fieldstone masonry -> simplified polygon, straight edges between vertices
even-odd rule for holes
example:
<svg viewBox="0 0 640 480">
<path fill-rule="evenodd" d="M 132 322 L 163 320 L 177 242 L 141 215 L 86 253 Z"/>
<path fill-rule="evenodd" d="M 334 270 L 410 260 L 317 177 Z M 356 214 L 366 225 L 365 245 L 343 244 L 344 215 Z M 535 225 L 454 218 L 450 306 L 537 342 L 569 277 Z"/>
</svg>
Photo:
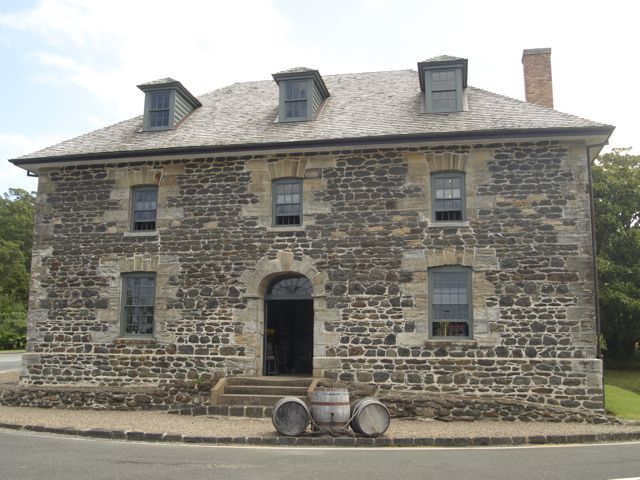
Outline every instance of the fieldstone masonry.
<svg viewBox="0 0 640 480">
<path fill-rule="evenodd" d="M 584 143 L 532 142 L 385 148 L 212 157 L 51 168 L 40 174 L 29 320 L 29 341 L 22 381 L 23 385 L 155 386 L 187 381 L 208 382 L 227 375 L 262 375 L 265 289 L 271 280 L 286 273 L 302 274 L 312 281 L 314 302 L 314 377 L 367 385 L 382 396 L 421 394 L 516 401 L 603 413 L 602 367 L 597 355 L 587 158 Z M 431 340 L 428 333 L 428 269 L 445 265 L 472 267 L 473 339 Z M 122 338 L 120 334 L 121 274 L 134 271 L 157 272 L 155 338 Z M 432 222 L 430 174 L 450 170 L 466 172 L 466 221 L 439 223 Z M 273 227 L 271 219 L 271 181 L 288 177 L 304 178 L 303 226 Z M 129 232 L 130 191 L 133 186 L 150 184 L 159 185 L 158 229 L 153 232 Z"/>
</svg>

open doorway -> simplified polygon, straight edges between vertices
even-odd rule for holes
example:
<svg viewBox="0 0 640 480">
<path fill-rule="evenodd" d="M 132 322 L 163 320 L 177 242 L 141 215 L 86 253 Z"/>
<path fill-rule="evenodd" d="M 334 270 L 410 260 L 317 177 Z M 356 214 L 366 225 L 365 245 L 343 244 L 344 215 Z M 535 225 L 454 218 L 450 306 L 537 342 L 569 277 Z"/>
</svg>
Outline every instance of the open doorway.
<svg viewBox="0 0 640 480">
<path fill-rule="evenodd" d="M 288 276 L 278 278 L 271 283 L 267 289 L 265 299 L 265 322 L 264 375 L 311 375 L 313 359 L 313 306 L 312 287 L 310 281 L 305 276 Z"/>
</svg>

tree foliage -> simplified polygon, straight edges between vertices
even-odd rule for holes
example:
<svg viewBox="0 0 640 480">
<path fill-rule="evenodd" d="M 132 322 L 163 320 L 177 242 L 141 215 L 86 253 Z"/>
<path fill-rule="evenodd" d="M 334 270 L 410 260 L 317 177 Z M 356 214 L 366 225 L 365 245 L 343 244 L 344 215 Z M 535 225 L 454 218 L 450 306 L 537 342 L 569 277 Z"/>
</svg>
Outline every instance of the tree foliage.
<svg viewBox="0 0 640 480">
<path fill-rule="evenodd" d="M 597 259 L 602 331 L 606 341 L 606 356 L 613 358 L 630 358 L 634 353 L 640 340 L 640 156 L 631 155 L 628 149 L 617 149 L 598 158 L 593 167 L 593 190 L 596 230 Z"/>
<path fill-rule="evenodd" d="M 35 197 L 25 190 L 17 189 L 10 189 L 0 200 L 0 349 L 9 349 L 24 348 L 26 341 L 26 320 L 29 285 L 29 273 L 33 240 L 34 204 Z"/>
</svg>

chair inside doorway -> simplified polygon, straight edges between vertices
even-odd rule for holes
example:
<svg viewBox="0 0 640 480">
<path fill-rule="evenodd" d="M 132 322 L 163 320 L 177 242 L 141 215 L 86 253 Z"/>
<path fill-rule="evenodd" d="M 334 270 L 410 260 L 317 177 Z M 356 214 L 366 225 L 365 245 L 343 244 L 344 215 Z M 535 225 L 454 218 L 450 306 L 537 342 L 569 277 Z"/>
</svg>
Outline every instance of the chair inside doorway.
<svg viewBox="0 0 640 480">
<path fill-rule="evenodd" d="M 310 282 L 305 276 L 288 276 L 275 279 L 269 286 L 266 293 L 265 322 L 264 371 L 265 375 L 310 375 L 312 371 L 313 349 L 313 304 L 312 287 Z"/>
</svg>

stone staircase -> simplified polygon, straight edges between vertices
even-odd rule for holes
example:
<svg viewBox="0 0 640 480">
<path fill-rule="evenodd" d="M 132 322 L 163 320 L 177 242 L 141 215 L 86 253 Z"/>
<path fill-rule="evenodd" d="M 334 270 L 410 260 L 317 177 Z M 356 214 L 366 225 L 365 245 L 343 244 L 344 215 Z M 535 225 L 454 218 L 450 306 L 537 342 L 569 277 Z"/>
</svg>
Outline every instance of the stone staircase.
<svg viewBox="0 0 640 480">
<path fill-rule="evenodd" d="M 268 377 L 230 377 L 220 379 L 212 389 L 211 398 L 211 404 L 207 409 L 207 415 L 222 415 L 256 417 L 269 417 L 277 401 L 284 397 L 296 397 L 306 402 L 308 391 L 315 387 L 315 382 L 312 378 L 283 376 L 272 376 Z"/>
</svg>

